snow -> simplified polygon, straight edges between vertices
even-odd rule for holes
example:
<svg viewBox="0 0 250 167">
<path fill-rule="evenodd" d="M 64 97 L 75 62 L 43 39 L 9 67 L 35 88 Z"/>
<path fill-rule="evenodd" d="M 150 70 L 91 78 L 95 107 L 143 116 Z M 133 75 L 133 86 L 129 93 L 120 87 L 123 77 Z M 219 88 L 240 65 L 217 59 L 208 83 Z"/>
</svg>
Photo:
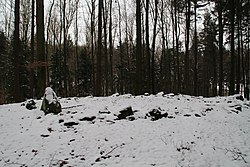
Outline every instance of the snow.
<svg viewBox="0 0 250 167">
<path fill-rule="evenodd" d="M 33 110 L 27 110 L 21 103 L 4 105 L 0 105 L 0 166 L 42 166 L 46 167 L 51 166 L 90 166 L 99 167 L 103 166 L 114 167 L 126 167 L 130 166 L 141 167 L 153 166 L 162 167 L 177 167 L 181 166 L 186 167 L 209 167 L 250 167 L 250 112 L 249 101 L 241 101 L 236 99 L 237 96 L 208 98 L 169 94 L 158 93 L 160 94 L 147 96 L 119 95 L 118 94 L 108 97 L 97 97 L 67 98 L 59 99 L 62 106 L 62 113 L 55 115 L 50 114 L 46 115 L 39 109 L 42 102 L 41 100 L 36 101 L 37 109 Z M 118 113 L 128 107 L 132 107 L 135 120 L 131 121 L 128 119 L 117 119 Z M 168 117 L 153 121 L 147 114 L 154 109 L 164 113 L 168 112 Z M 92 120 L 85 121 L 87 117 Z"/>
<path fill-rule="evenodd" d="M 48 104 L 50 104 L 55 101 L 57 100 L 57 98 L 56 94 L 51 87 L 47 87 L 45 90 L 44 96 L 48 102 Z"/>
</svg>

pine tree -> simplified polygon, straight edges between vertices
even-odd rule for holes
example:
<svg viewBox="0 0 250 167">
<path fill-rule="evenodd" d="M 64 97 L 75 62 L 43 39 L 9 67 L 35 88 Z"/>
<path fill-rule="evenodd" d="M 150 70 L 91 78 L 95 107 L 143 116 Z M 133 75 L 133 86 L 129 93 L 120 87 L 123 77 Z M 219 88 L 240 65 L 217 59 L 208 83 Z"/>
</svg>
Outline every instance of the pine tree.
<svg viewBox="0 0 250 167">
<path fill-rule="evenodd" d="M 204 55 L 203 67 L 204 95 L 206 96 L 210 96 L 210 82 L 212 85 L 212 95 L 215 96 L 217 95 L 217 55 L 218 51 L 216 44 L 216 35 L 217 35 L 216 31 L 216 27 L 215 22 L 212 18 L 210 14 L 211 13 L 205 13 L 204 20 L 204 29 L 202 33 L 203 40 L 202 40 L 204 47 Z"/>
<path fill-rule="evenodd" d="M 55 53 L 51 55 L 51 64 L 50 68 L 51 76 L 51 84 L 53 87 L 54 91 L 58 93 L 58 95 L 62 95 L 63 91 L 62 89 L 63 77 L 63 52 L 57 49 Z"/>
<path fill-rule="evenodd" d="M 92 92 L 91 81 L 92 71 L 93 65 L 91 63 L 90 59 L 88 58 L 86 49 L 85 49 L 80 53 L 79 60 L 79 65 L 78 63 L 79 68 L 78 68 L 76 76 L 78 81 L 78 85 L 77 85 L 79 92 L 78 91 L 78 96 L 81 96 L 88 95 Z"/>
<path fill-rule="evenodd" d="M 30 72 L 28 70 L 27 65 L 29 64 L 31 55 L 31 51 L 29 47 L 27 45 L 26 41 L 21 41 L 20 54 L 20 63 L 19 61 L 20 67 L 20 73 L 19 71 L 20 81 L 21 92 L 20 97 L 21 95 L 22 99 L 26 99 L 31 97 L 30 78 Z"/>
<path fill-rule="evenodd" d="M 7 70 L 9 68 L 5 68 L 7 67 L 7 62 L 8 54 L 7 49 L 8 51 L 8 43 L 7 39 L 4 34 L 3 32 L 0 32 L 0 63 L 0 104 L 4 104 L 2 103 L 6 102 L 6 86 L 7 82 L 6 78 Z"/>
</svg>

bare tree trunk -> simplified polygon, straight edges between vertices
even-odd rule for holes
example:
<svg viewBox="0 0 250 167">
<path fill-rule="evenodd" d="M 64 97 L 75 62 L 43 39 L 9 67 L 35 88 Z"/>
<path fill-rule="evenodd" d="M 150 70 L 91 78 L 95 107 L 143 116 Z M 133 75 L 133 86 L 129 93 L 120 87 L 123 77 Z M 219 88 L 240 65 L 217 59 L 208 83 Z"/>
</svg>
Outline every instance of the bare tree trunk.
<svg viewBox="0 0 250 167">
<path fill-rule="evenodd" d="M 110 76 L 111 84 L 110 82 L 111 93 L 114 93 L 113 86 L 113 49 L 112 34 L 112 0 L 110 0 L 109 16 L 110 21 L 109 22 L 109 42 L 110 56 L 109 55 L 110 63 Z"/>
<path fill-rule="evenodd" d="M 22 100 L 20 86 L 20 73 L 19 75 L 20 68 L 19 63 L 20 57 L 19 52 L 20 54 L 20 48 L 19 31 L 20 11 L 20 0 L 15 0 L 15 5 L 14 12 L 15 16 L 14 27 L 15 27 L 14 32 L 14 46 L 13 50 L 14 58 L 14 92 L 14 101 L 16 102 L 20 102 Z"/>
<path fill-rule="evenodd" d="M 105 95 L 108 96 L 109 94 L 109 80 L 108 73 L 109 75 L 108 70 L 109 72 L 108 67 L 109 67 L 108 60 L 108 50 L 107 46 L 108 48 L 107 43 L 107 24 L 108 12 L 104 6 L 103 8 L 103 22 L 104 26 L 103 24 L 104 34 L 104 49 L 105 63 L 105 67 L 104 65 L 105 69 Z M 107 4 L 106 1 L 106 0 L 105 1 L 105 5 Z"/>
<path fill-rule="evenodd" d="M 180 70 L 180 64 L 179 49 L 179 44 L 178 29 L 178 18 L 177 13 L 178 15 L 177 11 L 178 13 L 177 4 L 177 0 L 174 0 L 175 10 L 174 9 L 175 25 L 175 36 L 176 44 L 175 48 L 176 46 L 176 50 L 177 66 L 177 92 L 180 93 L 181 89 L 181 85 Z"/>
<path fill-rule="evenodd" d="M 78 76 L 77 72 L 79 68 L 79 58 L 78 43 L 78 37 L 79 33 L 78 26 L 78 11 L 79 5 L 78 7 L 79 3 L 79 0 L 76 5 L 77 5 L 76 7 L 76 11 L 75 26 L 75 56 L 76 60 L 75 67 L 75 81 L 77 86 L 79 83 Z M 77 91 L 76 93 L 80 91 L 77 89 L 76 91 Z M 78 86 L 76 87 L 78 88 Z"/>
<path fill-rule="evenodd" d="M 145 20 L 146 25 L 145 28 L 146 26 L 146 61 L 147 59 L 146 64 L 147 80 L 147 87 L 148 91 L 150 91 L 152 82 L 151 81 L 151 72 L 150 74 L 151 68 L 150 51 L 149 36 L 149 2 L 150 4 L 149 0 L 146 0 L 146 6 L 145 10 L 146 14 L 146 22 Z"/>
<path fill-rule="evenodd" d="M 247 47 L 246 62 L 247 66 L 246 64 L 247 68 L 246 66 L 246 97 L 248 101 L 249 99 L 249 88 L 250 80 L 249 82 L 250 78 L 249 74 L 250 68 L 250 44 L 249 40 L 250 34 L 250 25 L 248 25 L 247 32 L 247 37 L 248 35 L 247 42 L 248 40 Z M 248 20 L 250 19 L 250 15 L 248 15 Z M 248 0 L 248 4 L 249 2 L 249 0 Z"/>
<path fill-rule="evenodd" d="M 224 78 L 223 71 L 223 31 L 222 14 L 222 4 L 220 0 L 219 0 L 218 5 L 218 14 L 219 30 L 219 55 L 220 61 L 219 65 L 220 63 L 219 70 L 219 95 L 222 96 L 223 94 L 223 82 Z"/>
<path fill-rule="evenodd" d="M 46 67 L 45 69 L 46 64 L 45 53 L 45 48 L 44 29 L 44 1 L 42 0 L 37 0 L 36 7 L 37 11 L 36 9 L 37 27 L 37 41 L 40 41 L 38 42 L 37 43 L 37 60 L 45 64 L 45 65 L 42 66 L 39 66 L 37 70 L 38 72 L 37 79 L 39 90 L 38 94 L 38 98 L 41 98 L 43 95 L 46 85 Z"/>
<path fill-rule="evenodd" d="M 120 48 L 119 49 L 120 65 L 120 80 L 119 78 L 120 82 L 119 81 L 120 85 L 120 94 L 124 94 L 124 72 L 123 74 L 124 66 L 124 59 L 121 46 L 122 45 L 122 41 L 121 37 L 122 39 L 121 32 L 122 34 L 121 25 L 121 9 L 119 1 L 117 1 L 119 13 L 119 44 Z"/>
<path fill-rule="evenodd" d="M 188 94 L 190 93 L 190 89 L 189 72 L 190 69 L 189 64 L 189 49 L 190 33 L 190 25 L 191 9 L 191 1 L 189 0 L 187 0 L 186 15 L 186 37 L 185 50 L 186 48 L 185 53 L 185 57 L 184 61 L 185 65 L 184 76 L 184 91 L 187 95 Z"/>
<path fill-rule="evenodd" d="M 136 3 L 136 93 L 137 95 L 142 94 L 142 61 L 142 41 L 141 36 L 142 38 L 141 29 L 141 0 L 137 0 Z"/>
<path fill-rule="evenodd" d="M 198 83 L 197 79 L 198 81 L 197 74 L 197 69 L 198 71 L 197 67 L 198 55 L 197 40 L 197 0 L 195 0 L 194 9 L 195 24 L 194 37 L 194 95 L 196 96 L 198 95 L 198 91 L 197 86 L 198 86 L 197 81 Z"/>
<path fill-rule="evenodd" d="M 92 62 L 94 66 L 92 70 L 92 79 L 93 89 L 93 93 L 97 93 L 95 91 L 96 85 L 95 64 L 95 0 L 91 0 L 92 11 L 91 12 L 91 56 Z"/>
<path fill-rule="evenodd" d="M 166 82 L 164 81 L 166 81 L 165 77 L 164 73 L 165 75 L 165 70 L 163 68 L 163 63 L 165 62 L 166 54 L 166 49 L 165 45 L 166 41 L 165 36 L 164 21 L 164 1 L 162 1 L 161 4 L 161 17 L 160 15 L 161 22 L 161 26 L 162 42 L 162 51 L 160 61 L 160 72 L 161 88 L 162 90 L 166 91 L 166 84 L 165 86 Z"/>
<path fill-rule="evenodd" d="M 64 71 L 63 75 L 64 73 L 63 79 L 64 77 L 64 92 L 65 92 L 64 96 L 67 97 L 68 95 L 68 74 L 67 59 L 67 39 L 66 24 L 66 0 L 64 0 L 63 3 L 63 56 L 64 58 L 63 63 Z"/>
<path fill-rule="evenodd" d="M 237 40 L 238 44 L 236 45 L 238 45 L 237 54 L 236 75 L 236 93 L 240 93 L 240 83 L 242 74 L 241 71 L 241 64 L 240 66 L 241 62 L 241 39 L 240 41 L 241 35 L 241 23 L 240 25 L 241 21 L 241 4 L 240 0 L 238 0 L 237 3 L 237 34 L 238 38 Z"/>
<path fill-rule="evenodd" d="M 175 25 L 174 10 L 174 4 L 171 4 L 172 8 L 171 6 L 171 12 L 172 28 L 172 45 L 173 53 L 172 58 L 174 66 L 174 72 L 175 70 L 171 86 L 170 88 L 172 88 L 174 92 L 175 94 L 177 90 L 176 85 L 177 87 L 176 71 L 177 71 L 176 69 L 175 60 L 176 52 L 174 51 L 175 47 L 175 33 L 178 33 L 176 32 L 175 31 Z"/>
<path fill-rule="evenodd" d="M 166 68 L 167 72 L 167 78 L 166 76 L 167 80 L 167 86 L 166 84 L 167 93 L 169 93 L 173 90 L 171 90 L 172 86 L 171 69 L 171 55 L 169 50 L 168 35 L 168 24 L 166 24 L 165 30 L 166 34 L 165 32 L 166 36 L 166 44 L 167 54 L 166 52 L 167 56 L 167 70 Z"/>
<path fill-rule="evenodd" d="M 47 32 L 46 47 L 46 60 L 48 60 L 49 48 L 49 44 L 48 44 L 50 32 L 50 25 L 51 21 L 52 11 L 54 5 L 54 1 L 56 0 L 53 0 L 51 6 L 50 5 L 49 15 L 47 28 Z M 46 67 L 46 73 L 47 83 L 49 80 L 49 70 L 47 65 Z"/>
<path fill-rule="evenodd" d="M 32 4 L 31 8 L 32 12 L 31 17 L 32 17 L 31 20 L 31 63 L 34 63 L 34 54 L 35 56 L 34 47 L 35 47 L 34 44 L 34 36 L 35 20 L 35 0 L 32 0 Z M 34 73 L 34 68 L 31 68 L 30 78 L 31 94 L 32 98 L 34 98 L 35 94 L 35 89 L 34 76 L 35 78 Z"/>
<path fill-rule="evenodd" d="M 103 4 L 103 0 L 99 0 L 99 4 L 98 19 L 98 42 L 97 59 L 97 73 L 95 93 L 96 96 L 100 96 L 103 95 L 102 90 L 102 16 Z"/>
<path fill-rule="evenodd" d="M 158 34 L 156 34 L 158 14 L 158 0 L 155 0 L 155 13 L 154 24 L 153 35 L 152 50 L 151 64 L 152 70 L 151 68 L 152 72 L 151 70 L 152 82 L 151 80 L 152 84 L 151 82 L 152 88 L 152 93 L 155 94 L 155 64 L 154 66 L 155 62 L 155 49 L 156 35 Z"/>
<path fill-rule="evenodd" d="M 230 0 L 230 30 L 230 46 L 231 62 L 231 66 L 230 81 L 229 90 L 229 94 L 232 95 L 235 93 L 235 53 L 234 55 L 235 49 L 234 36 L 235 32 L 234 34 L 235 27 L 234 29 L 235 24 L 234 21 L 235 21 L 234 16 L 235 18 L 235 9 L 234 0 Z"/>
</svg>

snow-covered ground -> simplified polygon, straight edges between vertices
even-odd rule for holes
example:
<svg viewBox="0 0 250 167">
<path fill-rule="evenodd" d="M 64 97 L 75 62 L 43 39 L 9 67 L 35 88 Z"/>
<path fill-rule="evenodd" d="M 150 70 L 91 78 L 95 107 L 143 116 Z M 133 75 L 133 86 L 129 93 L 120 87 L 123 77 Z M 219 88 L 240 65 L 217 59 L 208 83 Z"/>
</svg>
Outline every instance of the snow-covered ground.
<svg viewBox="0 0 250 167">
<path fill-rule="evenodd" d="M 158 95 L 142 96 L 123 95 L 123 96 L 114 95 L 109 97 L 92 97 L 60 99 L 60 102 L 63 108 L 62 113 L 55 115 L 51 114 L 45 115 L 39 109 L 42 101 L 36 101 L 37 109 L 29 110 L 20 103 L 0 106 L 0 166 L 8 166 L 48 167 L 53 166 L 64 167 L 68 166 L 79 167 L 99 166 L 118 167 L 148 167 L 152 166 L 163 167 L 250 167 L 250 111 L 249 102 L 237 100 L 236 96 L 211 98 L 195 97 L 183 95 L 164 95 L 160 92 Z M 122 119 L 122 115 L 127 119 Z"/>
</svg>

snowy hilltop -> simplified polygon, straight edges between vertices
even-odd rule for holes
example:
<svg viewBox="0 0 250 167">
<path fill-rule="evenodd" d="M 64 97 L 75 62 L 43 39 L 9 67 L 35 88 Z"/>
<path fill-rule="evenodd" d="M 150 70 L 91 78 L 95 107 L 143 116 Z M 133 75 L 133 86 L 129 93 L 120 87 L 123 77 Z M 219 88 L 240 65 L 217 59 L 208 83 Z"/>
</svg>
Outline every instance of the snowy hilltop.
<svg viewBox="0 0 250 167">
<path fill-rule="evenodd" d="M 36 109 L 28 110 L 25 106 L 26 103 L 20 103 L 4 105 L 0 105 L 0 166 L 7 166 L 50 167 L 54 166 L 63 167 L 87 167 L 91 166 L 126 167 L 207 167 L 211 166 L 224 167 L 250 167 L 250 110 L 249 101 L 244 101 L 236 96 L 208 98 L 159 93 L 160 94 L 146 96 L 120 95 L 116 94 L 108 97 L 100 97 L 64 98 L 59 100 L 62 106 L 62 112 L 56 115 L 52 114 L 45 115 L 40 109 L 42 100 L 35 101 L 35 105 Z"/>
</svg>

